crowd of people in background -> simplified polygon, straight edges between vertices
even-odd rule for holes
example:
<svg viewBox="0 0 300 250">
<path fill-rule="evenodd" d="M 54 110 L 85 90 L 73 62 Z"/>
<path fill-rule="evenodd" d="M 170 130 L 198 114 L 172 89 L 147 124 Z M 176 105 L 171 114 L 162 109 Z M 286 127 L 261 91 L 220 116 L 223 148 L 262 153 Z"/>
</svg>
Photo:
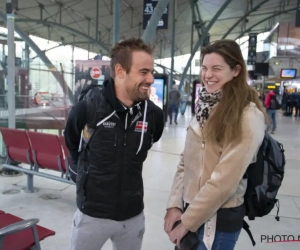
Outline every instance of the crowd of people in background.
<svg viewBox="0 0 300 250">
<path fill-rule="evenodd" d="M 294 114 L 295 118 L 296 116 L 300 116 L 300 94 L 298 91 L 294 91 L 294 92 L 290 94 L 286 92 L 284 94 L 282 100 L 283 110 L 286 112 L 284 113 L 286 116 L 290 116 Z"/>
<path fill-rule="evenodd" d="M 278 91 L 274 90 L 270 90 L 265 94 L 261 95 L 259 91 L 258 90 L 258 95 L 266 109 L 269 119 L 270 122 L 268 127 L 267 128 L 267 132 L 271 132 L 273 135 L 277 127 L 277 122 L 276 120 L 277 110 L 280 109 L 284 112 L 282 114 L 285 116 L 292 116 L 296 117 L 300 116 L 300 94 L 298 90 L 297 89 L 291 93 L 286 90 L 284 92 L 282 96 L 279 95 Z"/>
</svg>

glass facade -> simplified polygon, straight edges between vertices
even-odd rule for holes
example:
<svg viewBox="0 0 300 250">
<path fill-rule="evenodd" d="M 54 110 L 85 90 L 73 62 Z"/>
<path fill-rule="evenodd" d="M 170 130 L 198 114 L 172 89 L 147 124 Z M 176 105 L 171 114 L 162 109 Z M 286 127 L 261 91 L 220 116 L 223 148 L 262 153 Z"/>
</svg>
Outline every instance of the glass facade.
<svg viewBox="0 0 300 250">
<path fill-rule="evenodd" d="M 295 23 L 289 22 L 291 23 L 281 23 L 276 25 L 264 42 L 264 52 L 266 60 L 278 56 L 300 56 L 300 28 L 295 27 Z"/>
<path fill-rule="evenodd" d="M 68 87 L 74 95 L 75 87 L 75 60 L 85 60 L 93 58 L 97 55 L 77 47 L 67 46 L 59 46 L 58 42 L 49 41 L 37 37 L 31 36 L 30 37 L 51 61 L 52 65 L 45 65 L 36 54 L 35 52 L 30 49 L 26 48 L 25 42 L 15 33 L 15 59 L 16 63 L 15 78 L 15 120 L 16 118 L 15 128 L 54 134 L 62 134 L 68 113 L 72 104 L 69 97 L 66 93 Z M 8 50 L 6 38 L 7 30 L 4 28 L 0 28 L 0 66 L 0 127 L 8 127 L 8 103 L 7 94 L 8 90 L 7 77 L 7 60 Z M 3 140 L 0 132 L 0 156 L 5 156 L 5 150 Z M 29 65 L 28 60 L 29 53 Z"/>
</svg>

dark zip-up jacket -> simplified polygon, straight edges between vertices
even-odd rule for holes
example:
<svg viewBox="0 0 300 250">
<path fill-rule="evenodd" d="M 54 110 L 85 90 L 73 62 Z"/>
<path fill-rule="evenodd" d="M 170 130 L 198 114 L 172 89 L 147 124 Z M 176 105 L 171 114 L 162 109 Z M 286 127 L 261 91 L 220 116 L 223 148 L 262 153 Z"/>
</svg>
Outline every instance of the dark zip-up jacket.
<svg viewBox="0 0 300 250">
<path fill-rule="evenodd" d="M 77 176 L 76 180 L 77 192 L 77 205 L 80 211 L 92 217 L 103 218 L 119 221 L 125 220 L 133 217 L 142 212 L 144 207 L 143 200 L 143 191 L 142 168 L 148 152 L 154 142 L 158 141 L 162 134 L 164 126 L 164 115 L 162 110 L 149 100 L 137 103 L 132 108 L 127 108 L 116 98 L 114 86 L 114 81 L 105 81 L 102 93 L 101 100 L 95 116 L 96 122 L 94 122 L 96 128 L 86 150 L 82 153 L 78 153 L 78 148 L 82 148 L 91 135 L 91 129 L 85 124 L 93 124 L 87 116 L 87 101 L 81 101 L 71 109 L 65 131 L 65 140 L 73 162 L 78 162 Z"/>
</svg>

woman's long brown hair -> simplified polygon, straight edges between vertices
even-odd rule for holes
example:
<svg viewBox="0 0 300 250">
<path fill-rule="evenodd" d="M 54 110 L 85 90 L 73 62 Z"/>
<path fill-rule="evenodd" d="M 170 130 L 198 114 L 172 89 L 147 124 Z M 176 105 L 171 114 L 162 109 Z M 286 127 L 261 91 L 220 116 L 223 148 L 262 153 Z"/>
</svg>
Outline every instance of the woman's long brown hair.
<svg viewBox="0 0 300 250">
<path fill-rule="evenodd" d="M 241 138 L 242 131 L 241 124 L 242 115 L 245 108 L 251 102 L 255 103 L 257 107 L 264 115 L 267 122 L 267 115 L 264 109 L 256 91 L 252 87 L 248 85 L 247 80 L 248 75 L 246 66 L 239 46 L 234 40 L 219 40 L 208 46 L 201 49 L 201 66 L 205 55 L 213 53 L 218 54 L 224 58 L 225 62 L 229 65 L 232 70 L 236 69 L 237 65 L 241 67 L 239 75 L 228 82 L 222 87 L 222 96 L 219 103 L 211 115 L 206 124 L 207 134 L 209 135 L 209 139 L 215 141 L 224 141 L 229 142 Z"/>
</svg>

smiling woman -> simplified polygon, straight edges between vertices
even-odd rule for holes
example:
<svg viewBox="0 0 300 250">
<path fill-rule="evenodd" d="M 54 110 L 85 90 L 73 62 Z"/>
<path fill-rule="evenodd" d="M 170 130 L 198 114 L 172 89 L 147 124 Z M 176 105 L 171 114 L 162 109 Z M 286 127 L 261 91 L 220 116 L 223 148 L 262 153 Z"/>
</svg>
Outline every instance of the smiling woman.
<svg viewBox="0 0 300 250">
<path fill-rule="evenodd" d="M 241 67 L 240 65 L 236 65 L 235 69 L 231 69 L 229 65 L 227 64 L 222 56 L 216 53 L 210 53 L 212 54 L 208 54 L 203 58 L 202 69 L 202 81 L 204 84 L 208 93 L 212 93 L 222 88 L 224 84 L 225 84 L 230 81 L 240 73 Z"/>
<path fill-rule="evenodd" d="M 202 81 L 208 93 L 212 93 L 218 90 L 222 89 L 222 96 L 219 103 L 208 122 L 208 129 L 213 139 L 220 141 L 221 140 L 229 141 L 237 138 L 241 136 L 241 122 L 243 111 L 252 101 L 265 116 L 266 121 L 267 120 L 267 116 L 261 103 L 254 89 L 247 84 L 247 69 L 239 46 L 234 40 L 220 40 L 207 47 L 202 48 L 201 53 L 202 77 Z"/>
<path fill-rule="evenodd" d="M 245 171 L 251 163 L 256 161 L 256 155 L 263 140 L 265 125 L 265 113 L 256 93 L 247 83 L 247 70 L 241 51 L 237 43 L 231 40 L 221 40 L 201 49 L 201 65 L 202 69 L 201 76 L 203 87 L 199 92 L 199 98 L 197 103 L 196 114 L 187 130 L 185 146 L 173 183 L 165 217 L 165 230 L 168 234 L 171 241 L 179 246 L 182 238 L 190 231 L 195 233 L 199 241 L 198 250 L 233 250 L 238 239 L 242 227 L 245 214 L 244 197 L 248 180 L 243 178 Z M 181 223 L 173 229 L 173 224 L 180 219 Z"/>
</svg>

